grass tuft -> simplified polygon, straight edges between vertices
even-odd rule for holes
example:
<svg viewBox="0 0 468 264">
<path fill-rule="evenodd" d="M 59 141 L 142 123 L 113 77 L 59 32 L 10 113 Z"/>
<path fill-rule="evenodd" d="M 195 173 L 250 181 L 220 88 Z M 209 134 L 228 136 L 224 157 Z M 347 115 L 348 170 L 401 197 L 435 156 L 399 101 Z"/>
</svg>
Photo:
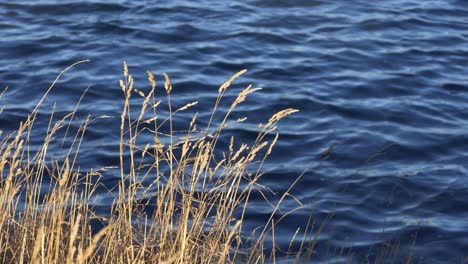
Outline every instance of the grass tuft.
<svg viewBox="0 0 468 264">
<path fill-rule="evenodd" d="M 250 144 L 237 142 L 233 136 L 225 150 L 218 142 L 229 124 L 231 112 L 250 95 L 261 89 L 248 86 L 228 106 L 224 116 L 217 116 L 222 99 L 231 84 L 246 71 L 239 71 L 219 87 L 217 98 L 205 129 L 199 129 L 197 113 L 193 116 L 184 131 L 174 131 L 173 116 L 198 104 L 195 100 L 175 110 L 171 104 L 172 85 L 168 75 L 164 74 L 165 99 L 161 101 L 155 98 L 156 83 L 154 75 L 148 71 L 149 91 L 134 89 L 134 80 L 124 62 L 124 78 L 119 82 L 124 96 L 120 120 L 120 163 L 116 164 L 120 178 L 115 194 L 115 200 L 108 212 L 100 215 L 93 208 L 92 200 L 103 176 L 109 177 L 111 167 L 80 173 L 78 155 L 87 129 L 93 119 L 89 116 L 79 126 L 63 159 L 50 161 L 49 153 L 62 130 L 69 136 L 70 123 L 75 116 L 77 108 L 54 123 L 54 112 L 50 116 L 49 125 L 39 150 L 32 147 L 31 138 L 36 136 L 34 126 L 41 105 L 63 73 L 83 61 L 70 66 L 59 75 L 36 106 L 14 133 L 2 136 L 0 143 L 0 261 L 7 263 L 27 262 L 38 263 L 238 263 L 242 262 L 261 263 L 276 260 L 274 247 L 271 256 L 264 256 L 264 242 L 267 237 L 274 238 L 274 225 L 278 223 L 272 216 L 250 246 L 246 246 L 246 238 L 241 229 L 251 193 L 257 191 L 259 179 L 264 175 L 262 167 L 278 139 L 277 122 L 299 110 L 285 109 L 273 115 L 259 130 L 255 141 Z M 93 230 L 92 221 L 101 223 L 101 230 Z M 279 201 L 292 197 L 289 189 Z M 278 211 L 279 203 L 273 208 L 273 214 Z M 167 113 L 166 118 L 159 113 Z M 294 198 L 300 208 L 301 203 Z"/>
</svg>

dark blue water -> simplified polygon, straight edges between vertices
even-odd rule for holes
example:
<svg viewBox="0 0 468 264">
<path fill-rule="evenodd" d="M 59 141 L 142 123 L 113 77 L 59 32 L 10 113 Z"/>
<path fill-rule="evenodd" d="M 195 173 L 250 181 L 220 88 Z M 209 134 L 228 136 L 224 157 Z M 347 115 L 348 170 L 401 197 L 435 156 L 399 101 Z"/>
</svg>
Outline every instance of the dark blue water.
<svg viewBox="0 0 468 264">
<path fill-rule="evenodd" d="M 256 125 L 268 119 L 274 111 L 290 107 L 298 108 L 302 111 L 280 123 L 280 141 L 265 169 L 269 171 L 262 183 L 280 194 L 302 173 L 306 172 L 291 192 L 306 205 L 276 226 L 276 238 L 279 247 L 285 251 L 297 227 L 303 227 L 312 219 L 314 231 L 333 213 L 320 235 L 312 257 L 314 261 L 367 263 L 382 260 L 403 263 L 410 255 L 415 263 L 460 263 L 468 254 L 468 2 L 464 0 L 430 0 L 342 1 L 320 0 L 272 1 L 252 0 L 235 3 L 224 1 L 4 1 L 0 2 L 0 87 L 10 87 L 1 100 L 4 110 L 0 117 L 1 129 L 12 130 L 33 107 L 59 72 L 72 63 L 86 58 L 93 61 L 78 66 L 65 75 L 47 101 L 50 109 L 55 101 L 58 115 L 72 110 L 86 87 L 91 86 L 81 105 L 77 118 L 83 120 L 89 114 L 114 116 L 116 119 L 99 119 L 93 122 L 81 151 L 81 170 L 118 164 L 118 132 L 110 133 L 109 129 L 119 118 L 122 97 L 118 82 L 122 75 L 122 62 L 126 60 L 139 88 L 147 87 L 145 72 L 152 69 L 162 84 L 161 72 L 168 72 L 174 83 L 174 104 L 181 105 L 194 100 L 202 102 L 192 111 L 198 111 L 201 119 L 209 117 L 209 109 L 216 96 L 217 87 L 232 74 L 244 68 L 250 70 L 233 88 L 232 96 L 249 83 L 266 88 L 237 110 L 236 117 L 249 116 L 245 124 L 230 131 L 244 140 L 253 139 Z M 259 195 L 254 197 L 246 219 L 246 230 L 259 227 L 273 210 Z M 96 200 L 96 208 L 104 210 L 113 201 L 104 197 Z M 115 184 L 119 177 L 109 174 L 103 178 L 104 184 Z M 283 213 L 298 206 L 292 200 L 282 206 Z M 180 122 L 187 122 L 194 112 L 179 115 Z M 47 126 L 47 107 L 38 126 Z M 331 146 L 329 155 L 322 154 Z"/>
</svg>

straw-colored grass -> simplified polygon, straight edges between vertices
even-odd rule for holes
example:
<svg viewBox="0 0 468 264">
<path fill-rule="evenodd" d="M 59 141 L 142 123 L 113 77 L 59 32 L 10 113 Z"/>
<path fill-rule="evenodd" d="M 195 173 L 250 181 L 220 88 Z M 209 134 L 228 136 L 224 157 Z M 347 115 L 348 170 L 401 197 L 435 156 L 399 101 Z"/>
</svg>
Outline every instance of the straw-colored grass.
<svg viewBox="0 0 468 264">
<path fill-rule="evenodd" d="M 267 237 L 274 240 L 274 214 L 283 200 L 292 197 L 288 190 L 272 209 L 272 217 L 264 225 L 251 242 L 247 243 L 242 228 L 245 213 L 251 193 L 257 190 L 258 181 L 264 174 L 262 166 L 278 139 L 277 122 L 298 110 L 286 109 L 275 114 L 263 125 L 259 125 L 258 136 L 253 144 L 239 143 L 232 137 L 228 148 L 222 150 L 218 142 L 225 129 L 235 122 L 241 122 L 246 119 L 232 120 L 231 114 L 238 105 L 243 103 L 250 94 L 261 89 L 249 86 L 239 93 L 236 99 L 228 104 L 225 116 L 219 118 L 217 110 L 225 100 L 221 101 L 233 81 L 246 72 L 242 70 L 220 86 L 210 119 L 204 129 L 198 128 L 196 113 L 183 132 L 173 130 L 173 116 L 194 106 L 198 102 L 192 102 L 175 110 L 171 104 L 172 85 L 168 75 L 164 73 L 164 90 L 156 92 L 156 81 L 152 73 L 148 72 L 149 85 L 146 92 L 135 89 L 133 79 L 124 63 L 124 79 L 120 81 L 123 97 L 120 131 L 108 131 L 120 134 L 120 164 L 116 164 L 120 173 L 120 180 L 115 192 L 115 201 L 106 215 L 99 215 L 93 209 L 92 200 L 101 177 L 117 177 L 108 174 L 108 168 L 98 168 L 94 171 L 80 173 L 78 155 L 84 136 L 92 118 L 88 117 L 75 132 L 72 143 L 64 159 L 51 161 L 48 155 L 59 132 L 66 130 L 65 136 L 72 134 L 69 124 L 75 115 L 75 111 L 57 120 L 52 112 L 49 126 L 39 150 L 32 152 L 30 139 L 37 136 L 33 127 L 38 118 L 39 109 L 61 75 L 78 62 L 65 70 L 60 74 L 27 118 L 22 122 L 14 133 L 3 135 L 0 145 L 0 262 L 5 263 L 248 263 L 259 263 L 276 261 L 274 247 L 271 256 L 264 256 L 264 242 Z M 104 227 L 97 231 L 92 229 L 91 221 L 99 221 Z M 151 208 L 153 214 L 144 213 L 146 208 Z M 163 94 L 163 98 L 157 98 L 154 94 Z M 145 139 L 151 139 L 150 142 L 141 143 Z M 161 116 L 162 111 L 169 114 Z"/>
</svg>

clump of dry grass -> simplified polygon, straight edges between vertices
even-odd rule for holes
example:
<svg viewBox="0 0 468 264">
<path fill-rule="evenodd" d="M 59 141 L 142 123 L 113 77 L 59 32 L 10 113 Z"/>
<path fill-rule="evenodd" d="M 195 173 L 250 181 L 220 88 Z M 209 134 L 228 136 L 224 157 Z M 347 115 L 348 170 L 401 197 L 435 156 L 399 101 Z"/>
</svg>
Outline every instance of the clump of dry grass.
<svg viewBox="0 0 468 264">
<path fill-rule="evenodd" d="M 108 214 L 99 216 L 93 210 L 91 201 L 100 177 L 106 172 L 106 168 L 84 173 L 79 172 L 77 156 L 85 133 L 91 119 L 87 118 L 76 132 L 73 142 L 63 160 L 50 162 L 46 158 L 51 142 L 56 141 L 57 131 L 70 128 L 65 124 L 74 116 L 75 112 L 68 114 L 55 123 L 51 121 L 41 148 L 35 153 L 31 153 L 28 146 L 40 106 L 62 73 L 58 77 L 25 121 L 20 124 L 16 132 L 3 137 L 0 143 L 0 262 L 67 263 L 230 263 L 241 262 L 260 263 L 276 259 L 266 257 L 263 253 L 263 241 L 274 229 L 273 217 L 268 221 L 252 246 L 245 254 L 241 229 L 249 199 L 263 173 L 262 166 L 278 140 L 277 123 L 286 116 L 295 113 L 297 109 L 286 109 L 273 115 L 264 125 L 260 125 L 257 139 L 251 144 L 238 144 L 232 136 L 228 149 L 220 149 L 218 142 L 226 127 L 230 126 L 230 116 L 235 107 L 244 102 L 250 94 L 260 89 L 247 86 L 230 105 L 224 117 L 215 118 L 222 99 L 231 84 L 246 71 L 240 71 L 220 86 L 210 119 L 205 129 L 198 129 L 196 113 L 184 132 L 173 131 L 173 116 L 194 106 L 196 101 L 175 109 L 171 104 L 172 85 L 168 75 L 164 73 L 164 91 L 166 100 L 158 101 L 155 95 L 157 86 L 154 75 L 148 71 L 149 88 L 147 92 L 135 89 L 133 79 L 124 63 L 124 80 L 119 81 L 124 96 L 122 113 L 120 117 L 120 178 L 117 197 Z M 90 221 L 101 221 L 104 227 L 97 232 L 93 232 Z M 165 106 L 168 117 L 162 118 L 159 110 Z M 131 98 L 136 96 L 139 103 L 136 110 Z M 290 196 L 289 190 L 281 197 L 280 202 Z M 44 186 L 44 177 L 50 178 L 49 186 Z M 152 214 L 145 213 L 147 208 L 152 208 Z M 150 143 L 141 141 L 150 138 Z M 19 203 L 23 204 L 24 208 L 19 209 Z M 278 208 L 279 204 L 273 210 L 273 215 Z M 43 194 L 44 187 L 49 190 Z"/>
</svg>

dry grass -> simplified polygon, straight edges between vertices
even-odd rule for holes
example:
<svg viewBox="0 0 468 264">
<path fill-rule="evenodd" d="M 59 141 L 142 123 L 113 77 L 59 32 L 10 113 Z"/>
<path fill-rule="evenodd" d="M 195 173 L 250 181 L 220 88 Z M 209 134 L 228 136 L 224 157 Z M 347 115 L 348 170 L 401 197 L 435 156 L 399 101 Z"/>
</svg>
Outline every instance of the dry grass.
<svg viewBox="0 0 468 264">
<path fill-rule="evenodd" d="M 246 87 L 228 107 L 225 116 L 219 118 L 217 111 L 228 88 L 244 71 L 237 73 L 221 86 L 208 125 L 202 130 L 198 129 L 196 113 L 184 132 L 173 130 L 173 116 L 194 106 L 198 102 L 192 102 L 175 110 L 171 104 L 172 85 L 168 75 L 164 74 L 164 90 L 157 94 L 165 93 L 163 102 L 156 100 L 156 78 L 148 71 L 149 87 L 147 93 L 133 88 L 134 81 L 125 63 L 124 68 L 124 79 L 119 82 L 124 95 L 120 129 L 120 180 L 117 187 L 118 193 L 107 215 L 96 215 L 91 201 L 101 176 L 107 172 L 105 168 L 89 172 L 79 172 L 78 153 L 91 118 L 87 118 L 75 132 L 73 142 L 63 160 L 49 161 L 48 152 L 59 131 L 67 130 L 65 135 L 72 133 L 67 123 L 74 117 L 75 112 L 68 114 L 55 123 L 51 113 L 49 128 L 38 152 L 30 151 L 30 138 L 35 136 L 33 127 L 44 100 L 64 71 L 57 78 L 29 116 L 14 133 L 1 136 L 0 149 L 0 261 L 8 263 L 28 262 L 39 263 L 260 263 L 276 260 L 274 247 L 270 257 L 263 254 L 265 238 L 274 238 L 274 226 L 279 221 L 272 218 L 282 201 L 293 198 L 288 189 L 274 206 L 272 216 L 264 225 L 251 245 L 247 247 L 242 232 L 244 217 L 251 193 L 257 190 L 258 181 L 264 174 L 262 167 L 278 139 L 276 127 L 278 121 L 298 110 L 286 109 L 275 114 L 263 125 L 259 125 L 258 137 L 252 144 L 240 144 L 232 137 L 228 148 L 222 150 L 218 141 L 226 128 L 234 122 L 241 122 L 245 119 L 231 120 L 230 116 L 233 110 L 258 88 Z M 96 232 L 92 230 L 90 221 L 100 221 L 105 227 Z M 299 261 L 300 253 L 295 253 L 291 259 Z M 151 208 L 152 215 L 145 213 L 147 208 Z M 141 142 L 150 137 L 152 142 Z M 169 114 L 165 117 L 161 116 L 162 111 Z"/>
</svg>

